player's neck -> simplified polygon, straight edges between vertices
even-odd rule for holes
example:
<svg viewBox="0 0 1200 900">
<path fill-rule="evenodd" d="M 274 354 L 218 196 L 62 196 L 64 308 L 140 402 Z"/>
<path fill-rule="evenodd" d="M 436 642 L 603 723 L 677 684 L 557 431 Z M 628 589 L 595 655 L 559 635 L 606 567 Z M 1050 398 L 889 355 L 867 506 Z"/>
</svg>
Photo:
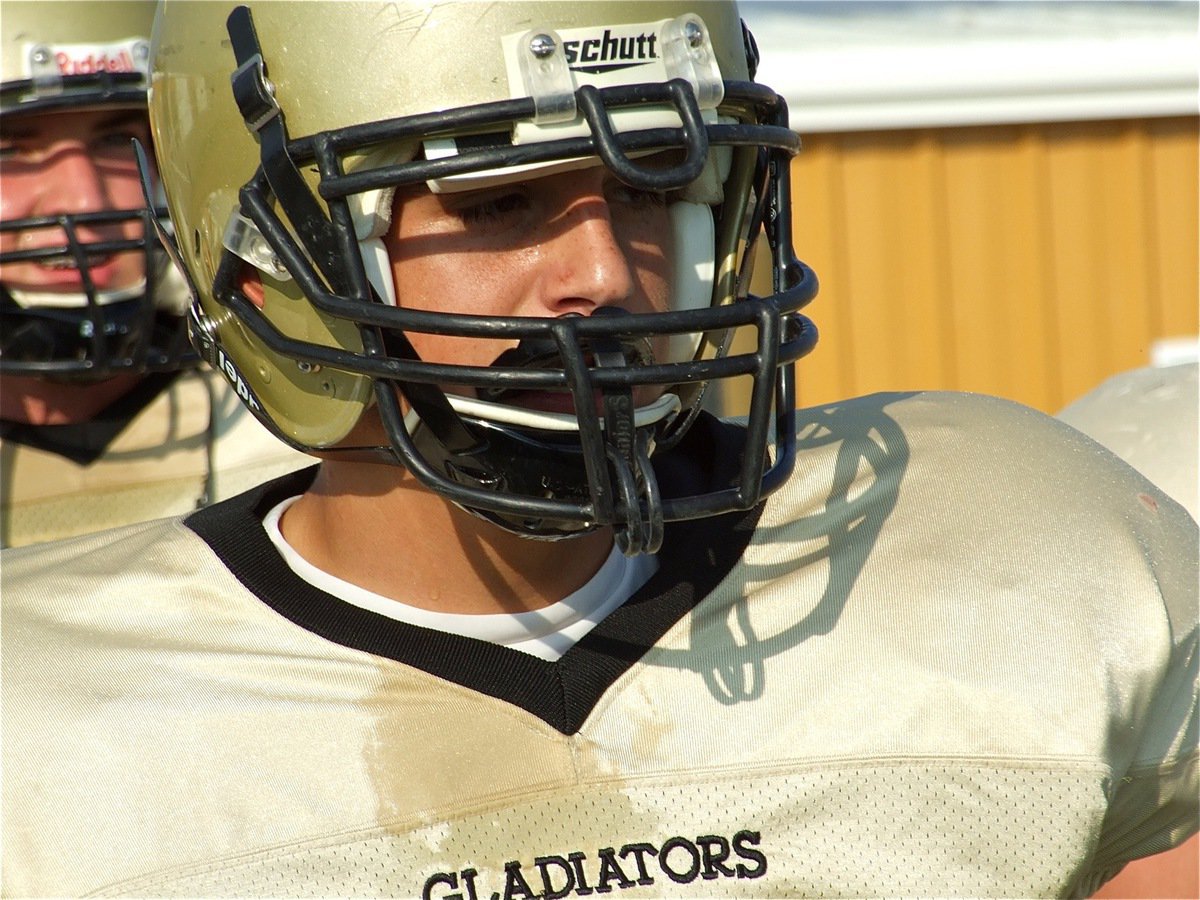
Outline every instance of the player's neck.
<svg viewBox="0 0 1200 900">
<path fill-rule="evenodd" d="M 288 510 L 280 524 L 285 538 L 306 560 L 326 572 L 371 591 L 419 607 L 445 612 L 478 614 L 521 611 L 540 608 L 560 600 L 586 583 L 600 568 L 612 548 L 612 537 L 606 530 L 563 542 L 544 542 L 518 537 L 463 511 L 418 485 L 407 473 L 367 463 L 324 462 L 312 488 Z"/>
<path fill-rule="evenodd" d="M 0 379 L 0 418 L 8 421 L 40 426 L 76 424 L 89 421 L 108 406 L 130 391 L 141 379 L 141 375 L 125 374 L 94 383 L 55 382 L 33 377 L 8 375 Z"/>
</svg>

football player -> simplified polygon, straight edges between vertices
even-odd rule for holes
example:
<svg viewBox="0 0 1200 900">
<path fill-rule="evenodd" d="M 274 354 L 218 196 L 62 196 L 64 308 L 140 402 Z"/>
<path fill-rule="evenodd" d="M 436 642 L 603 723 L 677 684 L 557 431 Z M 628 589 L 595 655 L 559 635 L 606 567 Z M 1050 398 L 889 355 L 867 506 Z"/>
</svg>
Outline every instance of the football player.
<svg viewBox="0 0 1200 900">
<path fill-rule="evenodd" d="M 11 893 L 495 897 L 818 895 L 1047 896 L 1087 894 L 1131 859 L 1183 840 L 1196 825 L 1196 525 L 1128 466 L 1080 450 L 1086 439 L 1051 418 L 1006 401 L 959 394 L 879 395 L 797 412 L 792 371 L 816 340 L 803 311 L 817 284 L 792 252 L 789 161 L 800 146 L 780 97 L 754 80 L 757 51 L 731 2 L 203 3 L 166 1 L 156 25 L 150 119 L 180 260 L 197 297 L 194 340 L 268 429 L 323 462 L 186 517 L 8 553 L 4 560 L 5 886 Z M 744 379 L 752 401 L 744 424 L 719 421 L 701 408 L 706 388 Z M 766 297 L 747 290 L 754 249 L 770 255 L 775 284 Z"/>
<path fill-rule="evenodd" d="M 1194 519 L 1200 514 L 1197 471 L 1200 460 L 1198 366 L 1196 362 L 1142 367 L 1125 371 L 1111 377 L 1061 410 L 1057 417 L 1086 434 L 1141 472 L 1187 509 Z"/>
<path fill-rule="evenodd" d="M 6 2 L 0 19 L 3 78 L 0 112 L 0 465 L 0 546 L 20 545 L 188 511 L 313 460 L 278 443 L 262 430 L 214 371 L 198 368 L 185 329 L 186 294 L 158 246 L 135 160 L 133 140 L 149 143 L 145 93 L 154 2 Z"/>
</svg>

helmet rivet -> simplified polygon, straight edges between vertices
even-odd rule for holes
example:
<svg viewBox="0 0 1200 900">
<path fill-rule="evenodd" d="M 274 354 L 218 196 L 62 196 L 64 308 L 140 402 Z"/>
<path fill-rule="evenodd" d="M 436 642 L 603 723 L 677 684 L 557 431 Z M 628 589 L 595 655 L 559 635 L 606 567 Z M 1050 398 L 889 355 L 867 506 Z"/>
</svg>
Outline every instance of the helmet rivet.
<svg viewBox="0 0 1200 900">
<path fill-rule="evenodd" d="M 297 364 L 300 371 L 306 373 L 312 373 L 320 371 L 321 367 L 319 364 L 314 364 L 304 361 L 298 361 Z"/>
<path fill-rule="evenodd" d="M 684 33 L 687 43 L 694 48 L 698 47 L 703 43 L 704 35 L 703 30 L 699 24 L 693 21 L 688 21 L 684 27 Z"/>
<path fill-rule="evenodd" d="M 201 308 L 197 304 L 193 306 L 193 323 L 196 327 L 194 334 L 198 339 L 210 344 L 214 343 L 217 330 L 217 324 L 214 319 L 204 314 Z"/>
<path fill-rule="evenodd" d="M 546 34 L 537 34 L 530 39 L 529 49 L 532 55 L 540 59 L 544 59 L 552 55 L 556 49 L 556 44 L 552 37 Z"/>
<path fill-rule="evenodd" d="M 31 54 L 31 58 L 34 63 L 39 65 L 43 65 L 49 62 L 51 58 L 49 49 L 43 46 L 39 46 L 34 48 Z"/>
</svg>

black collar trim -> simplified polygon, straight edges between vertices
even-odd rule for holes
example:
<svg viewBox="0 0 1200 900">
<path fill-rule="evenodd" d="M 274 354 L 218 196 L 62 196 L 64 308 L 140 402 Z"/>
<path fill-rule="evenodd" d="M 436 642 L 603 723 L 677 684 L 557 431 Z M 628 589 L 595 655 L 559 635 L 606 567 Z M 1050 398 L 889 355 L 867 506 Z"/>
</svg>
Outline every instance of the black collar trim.
<svg viewBox="0 0 1200 900">
<path fill-rule="evenodd" d="M 340 601 L 296 576 L 277 552 L 262 526 L 263 515 L 273 506 L 306 490 L 315 474 L 315 468 L 288 475 L 239 496 L 191 514 L 186 522 L 214 551 L 249 591 L 295 624 L 336 643 L 400 662 L 521 708 L 565 734 L 576 734 L 605 691 L 720 582 L 741 556 L 752 535 L 762 508 L 712 518 L 668 525 L 657 573 L 632 597 L 553 663 L 510 648 L 400 622 Z M 702 431 L 705 454 L 715 465 L 708 473 L 734 465 L 741 441 L 732 428 L 709 419 Z"/>
</svg>

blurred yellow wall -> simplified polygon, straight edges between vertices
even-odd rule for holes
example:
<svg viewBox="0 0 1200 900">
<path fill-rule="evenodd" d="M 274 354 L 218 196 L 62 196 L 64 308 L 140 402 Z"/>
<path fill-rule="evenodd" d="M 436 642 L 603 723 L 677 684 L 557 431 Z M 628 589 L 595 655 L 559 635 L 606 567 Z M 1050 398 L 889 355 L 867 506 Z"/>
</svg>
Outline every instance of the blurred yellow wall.
<svg viewBox="0 0 1200 900">
<path fill-rule="evenodd" d="M 794 232 L 796 253 L 817 271 L 822 291 L 807 311 L 821 330 L 815 353 L 798 364 L 799 403 L 808 406 L 881 390 L 954 389 L 1001 395 L 1052 413 L 1115 372 L 1150 363 L 1150 346 L 1160 338 L 1197 336 L 1200 289 L 1198 270 L 1198 119 L 1177 118 L 832 133 L 809 136 L 793 164 Z M 724 399 L 727 413 L 741 413 L 742 401 L 733 393 Z"/>
</svg>

